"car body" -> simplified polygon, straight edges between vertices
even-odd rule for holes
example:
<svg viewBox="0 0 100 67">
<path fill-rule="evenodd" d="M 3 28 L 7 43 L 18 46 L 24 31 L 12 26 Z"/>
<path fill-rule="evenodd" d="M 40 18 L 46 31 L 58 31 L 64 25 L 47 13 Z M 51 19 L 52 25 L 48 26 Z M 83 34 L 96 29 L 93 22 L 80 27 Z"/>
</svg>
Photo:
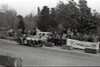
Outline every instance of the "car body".
<svg viewBox="0 0 100 67">
<path fill-rule="evenodd" d="M 42 47 L 43 45 L 43 43 L 41 39 L 37 39 L 33 37 L 28 37 L 30 36 L 27 37 L 23 36 L 25 37 L 18 38 L 17 41 L 20 45 L 23 45 L 36 47 Z"/>
</svg>

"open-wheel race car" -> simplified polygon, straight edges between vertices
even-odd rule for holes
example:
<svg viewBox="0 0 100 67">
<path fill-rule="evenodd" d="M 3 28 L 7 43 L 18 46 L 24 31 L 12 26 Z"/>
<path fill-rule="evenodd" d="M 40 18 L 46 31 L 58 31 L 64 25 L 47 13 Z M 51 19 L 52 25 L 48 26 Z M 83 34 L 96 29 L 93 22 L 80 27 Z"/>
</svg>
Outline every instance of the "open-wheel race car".
<svg viewBox="0 0 100 67">
<path fill-rule="evenodd" d="M 42 40 L 37 38 L 36 40 L 36 38 L 27 36 L 28 37 L 25 36 L 17 39 L 17 43 L 21 45 L 25 45 L 35 47 L 42 47 L 43 45 L 43 41 Z"/>
</svg>

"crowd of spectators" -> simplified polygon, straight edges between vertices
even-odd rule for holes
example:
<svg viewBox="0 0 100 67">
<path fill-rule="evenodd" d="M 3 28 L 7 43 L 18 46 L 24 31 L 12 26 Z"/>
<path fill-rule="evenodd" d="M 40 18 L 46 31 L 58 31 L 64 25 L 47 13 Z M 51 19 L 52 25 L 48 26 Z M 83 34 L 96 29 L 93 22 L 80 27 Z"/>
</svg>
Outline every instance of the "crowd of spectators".
<svg viewBox="0 0 100 67">
<path fill-rule="evenodd" d="M 62 35 L 60 35 L 56 32 L 52 33 L 54 34 L 50 36 L 50 37 L 58 39 L 64 39 L 68 38 L 82 41 L 95 42 L 96 42 L 100 41 L 100 40 L 99 36 L 96 35 L 92 33 L 88 33 L 88 34 L 84 32 L 85 33 L 80 33 L 76 30 L 69 29 L 65 32 L 67 33 L 63 32 Z M 8 31 L 8 35 L 11 37 L 15 35 L 13 31 Z M 36 31 L 29 31 L 31 30 L 28 31 L 25 33 L 29 32 L 31 36 L 32 35 L 36 35 Z M 20 31 L 20 30 L 16 32 L 18 33 L 16 33 L 20 38 L 22 36 Z M 19 34 L 20 35 L 18 35 L 18 34 Z"/>
<path fill-rule="evenodd" d="M 97 42 L 100 41 L 99 35 L 98 37 L 96 34 L 91 33 L 91 32 L 87 34 L 88 33 L 83 32 L 85 33 L 80 33 L 76 30 L 73 30 L 69 29 L 65 32 L 67 33 L 63 32 L 62 35 L 60 35 L 55 32 L 52 36 L 52 38 L 61 39 L 65 39 L 70 38 L 68 39 L 73 39 L 81 41 L 93 42 Z"/>
<path fill-rule="evenodd" d="M 63 38 L 68 38 L 82 41 L 94 42 L 98 42 L 100 40 L 99 36 L 96 35 L 90 32 L 89 34 L 85 33 L 86 32 L 82 33 L 77 32 L 77 30 L 74 31 L 69 29 L 68 28 L 67 33 L 63 33 Z"/>
</svg>

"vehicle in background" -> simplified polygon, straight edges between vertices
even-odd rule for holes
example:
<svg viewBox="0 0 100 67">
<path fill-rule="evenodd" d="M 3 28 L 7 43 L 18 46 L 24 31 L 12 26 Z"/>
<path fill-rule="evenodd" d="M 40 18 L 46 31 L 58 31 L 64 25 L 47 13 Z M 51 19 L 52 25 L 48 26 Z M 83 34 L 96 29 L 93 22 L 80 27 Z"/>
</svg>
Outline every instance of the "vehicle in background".
<svg viewBox="0 0 100 67">
<path fill-rule="evenodd" d="M 40 37 L 42 41 L 47 41 L 48 37 L 53 34 L 50 32 L 39 32 L 38 31 L 37 36 L 39 36 L 39 39 Z"/>
</svg>

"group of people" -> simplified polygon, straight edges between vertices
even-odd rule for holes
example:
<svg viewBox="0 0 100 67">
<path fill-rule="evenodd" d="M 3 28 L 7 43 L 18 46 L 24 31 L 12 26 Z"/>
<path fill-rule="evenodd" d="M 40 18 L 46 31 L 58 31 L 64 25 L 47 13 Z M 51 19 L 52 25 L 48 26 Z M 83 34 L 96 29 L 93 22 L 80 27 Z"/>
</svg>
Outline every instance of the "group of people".
<svg viewBox="0 0 100 67">
<path fill-rule="evenodd" d="M 74 32 L 69 29 L 68 28 L 67 33 L 63 33 L 63 35 L 66 39 L 67 38 L 78 40 L 83 41 L 94 42 L 98 42 L 100 40 L 99 36 L 96 35 L 91 33 L 91 31 L 89 34 L 85 33 L 80 33 L 76 31 L 78 30 L 74 31 Z"/>
<path fill-rule="evenodd" d="M 84 32 L 85 33 L 80 33 L 76 30 L 72 31 L 74 30 L 69 29 L 65 32 L 67 33 L 63 32 L 62 35 L 60 35 L 57 33 L 56 32 L 52 34 L 54 35 L 50 36 L 53 38 L 60 39 L 64 39 L 68 38 L 82 41 L 95 42 L 96 42 L 100 41 L 100 40 L 99 36 L 95 35 L 96 34 L 90 33 L 88 34 Z M 36 35 L 36 31 L 34 30 L 30 31 L 25 31 L 26 33 L 30 33 L 30 35 Z M 20 31 L 22 30 L 18 30 L 16 34 L 20 37 L 22 36 Z M 8 30 L 9 36 L 12 36 L 13 33 L 14 35 L 14 33 L 11 29 L 9 32 Z"/>
<path fill-rule="evenodd" d="M 67 31 L 62 33 L 62 35 L 57 34 L 56 31 L 52 36 L 52 38 L 59 39 L 65 39 L 70 38 L 68 39 L 73 39 L 81 41 L 93 42 L 97 42 L 100 41 L 99 35 L 98 37 L 97 35 L 90 32 L 89 34 L 88 34 L 84 32 L 85 33 L 80 33 L 76 30 L 72 31 L 74 30 L 68 29 Z"/>
</svg>

